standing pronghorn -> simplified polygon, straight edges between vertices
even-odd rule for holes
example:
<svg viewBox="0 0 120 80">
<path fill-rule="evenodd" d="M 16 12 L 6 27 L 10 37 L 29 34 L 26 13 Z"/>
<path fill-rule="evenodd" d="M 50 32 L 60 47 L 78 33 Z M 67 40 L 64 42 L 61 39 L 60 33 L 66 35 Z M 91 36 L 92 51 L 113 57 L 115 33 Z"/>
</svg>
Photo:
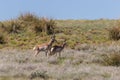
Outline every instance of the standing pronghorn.
<svg viewBox="0 0 120 80">
<path fill-rule="evenodd" d="M 56 54 L 56 56 L 58 52 L 59 53 L 59 57 L 61 57 L 61 52 L 64 48 L 66 44 L 66 39 L 61 46 L 56 45 L 51 48 L 50 51 L 49 55 L 53 55 Z"/>
<path fill-rule="evenodd" d="M 45 44 L 38 45 L 33 48 L 34 51 L 36 51 L 35 54 L 36 57 L 40 51 L 45 51 L 46 57 L 48 52 L 48 51 L 51 49 L 52 45 L 55 41 L 57 42 L 56 38 L 55 40 L 55 36 L 54 34 L 51 38 L 51 40 L 47 43 L 43 43 Z"/>
</svg>

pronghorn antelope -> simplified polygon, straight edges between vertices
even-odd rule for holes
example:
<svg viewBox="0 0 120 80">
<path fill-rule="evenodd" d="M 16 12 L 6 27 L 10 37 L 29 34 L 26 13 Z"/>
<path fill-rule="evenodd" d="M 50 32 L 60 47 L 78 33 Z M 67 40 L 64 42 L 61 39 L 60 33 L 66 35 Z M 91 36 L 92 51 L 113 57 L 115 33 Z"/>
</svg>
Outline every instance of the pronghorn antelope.
<svg viewBox="0 0 120 80">
<path fill-rule="evenodd" d="M 35 52 L 35 56 L 37 56 L 39 52 L 44 51 L 47 57 L 48 50 L 49 51 L 51 49 L 52 45 L 55 41 L 57 42 L 56 38 L 55 40 L 55 36 L 54 34 L 51 38 L 51 40 L 47 43 L 46 43 L 39 45 L 35 46 L 33 49 Z"/>
<path fill-rule="evenodd" d="M 61 52 L 64 48 L 66 44 L 66 39 L 61 46 L 56 45 L 51 48 L 50 51 L 49 55 L 51 56 L 52 55 L 56 54 L 56 56 L 58 52 L 59 53 L 59 57 L 61 57 Z"/>
</svg>

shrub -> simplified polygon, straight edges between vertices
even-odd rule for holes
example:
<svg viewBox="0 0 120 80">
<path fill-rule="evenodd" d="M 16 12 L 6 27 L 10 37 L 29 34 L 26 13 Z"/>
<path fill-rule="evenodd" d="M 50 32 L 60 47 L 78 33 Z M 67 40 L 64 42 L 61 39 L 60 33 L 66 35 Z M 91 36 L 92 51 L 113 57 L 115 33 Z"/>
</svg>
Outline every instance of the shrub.
<svg viewBox="0 0 120 80">
<path fill-rule="evenodd" d="M 40 20 L 38 19 L 40 18 L 35 15 L 30 13 L 25 13 L 27 14 L 21 14 L 18 18 L 18 20 L 28 22 Z"/>
<path fill-rule="evenodd" d="M 12 21 L 7 21 L 3 23 L 4 25 L 4 31 L 7 31 L 9 33 L 18 33 L 21 29 L 20 25 L 16 22 L 18 21 L 10 20 Z"/>
<path fill-rule="evenodd" d="M 28 31 L 29 30 L 38 34 L 39 33 L 44 32 L 49 35 L 54 33 L 54 28 L 56 25 L 55 21 L 52 19 L 45 18 L 41 18 L 37 16 L 34 16 L 36 15 L 29 13 L 25 13 L 27 14 L 21 14 L 19 18 L 18 16 L 18 20 L 23 23 L 22 24 L 25 28 L 26 26 Z"/>
<path fill-rule="evenodd" d="M 32 72 L 30 76 L 30 79 L 33 79 L 38 77 L 46 80 L 47 79 L 50 77 L 46 74 L 46 71 L 34 71 L 36 72 Z"/>
<path fill-rule="evenodd" d="M 104 65 L 111 66 L 120 66 L 120 53 L 112 53 L 104 55 L 103 61 Z"/>
<path fill-rule="evenodd" d="M 0 32 L 4 32 L 4 26 L 2 22 L 0 22 Z"/>
<path fill-rule="evenodd" d="M 55 25 L 56 25 L 54 20 L 50 19 L 51 20 L 43 18 L 39 20 L 39 23 L 33 25 L 33 30 L 37 33 L 44 32 L 48 35 L 53 34 L 54 33 L 54 29 Z"/>
<path fill-rule="evenodd" d="M 109 35 L 110 39 L 115 40 L 119 40 L 120 38 L 120 27 L 114 27 L 110 29 L 109 30 Z"/>
<path fill-rule="evenodd" d="M 5 43 L 5 39 L 3 35 L 2 34 L 1 32 L 0 37 L 0 44 L 4 44 Z"/>
<path fill-rule="evenodd" d="M 55 21 L 53 19 L 49 19 L 51 20 L 47 21 L 46 26 L 46 33 L 49 34 L 53 34 L 54 33 L 54 29 L 56 25 Z"/>
<path fill-rule="evenodd" d="M 39 25 L 34 25 L 33 28 L 34 32 L 37 33 L 41 33 L 43 30 L 41 26 Z"/>
</svg>

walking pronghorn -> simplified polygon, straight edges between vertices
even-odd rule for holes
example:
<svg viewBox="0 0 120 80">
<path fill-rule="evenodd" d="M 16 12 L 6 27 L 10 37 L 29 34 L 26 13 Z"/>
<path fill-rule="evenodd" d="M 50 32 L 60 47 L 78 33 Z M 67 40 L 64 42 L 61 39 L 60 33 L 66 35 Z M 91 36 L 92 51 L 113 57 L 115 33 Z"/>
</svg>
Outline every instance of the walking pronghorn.
<svg viewBox="0 0 120 80">
<path fill-rule="evenodd" d="M 56 56 L 58 52 L 59 53 L 59 57 L 61 57 L 61 52 L 64 48 L 66 44 L 66 39 L 61 46 L 56 45 L 51 48 L 50 51 L 49 55 L 53 55 L 56 54 Z"/>
<path fill-rule="evenodd" d="M 56 38 L 55 40 L 55 36 L 54 34 L 51 38 L 51 40 L 47 43 L 46 43 L 39 45 L 35 46 L 33 49 L 35 52 L 35 56 L 37 56 L 39 52 L 44 51 L 45 51 L 46 57 L 49 50 L 50 51 L 51 48 L 53 43 L 56 41 L 57 42 Z"/>
</svg>

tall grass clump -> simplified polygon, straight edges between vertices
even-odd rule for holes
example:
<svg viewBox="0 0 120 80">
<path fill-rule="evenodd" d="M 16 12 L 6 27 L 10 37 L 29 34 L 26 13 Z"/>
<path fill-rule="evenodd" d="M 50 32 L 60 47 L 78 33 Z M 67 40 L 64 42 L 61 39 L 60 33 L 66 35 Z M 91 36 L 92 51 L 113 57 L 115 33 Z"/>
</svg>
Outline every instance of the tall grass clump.
<svg viewBox="0 0 120 80">
<path fill-rule="evenodd" d="M 25 13 L 27 14 L 21 14 L 17 19 L 18 21 L 24 29 L 26 33 L 27 32 L 34 32 L 35 31 L 34 27 L 38 26 L 40 22 L 39 19 L 40 18 L 35 15 L 30 13 Z M 39 30 L 38 29 L 38 31 L 39 31 Z"/>
<path fill-rule="evenodd" d="M 120 53 L 112 53 L 104 55 L 103 62 L 104 60 L 103 64 L 104 62 L 104 65 L 109 66 L 120 66 Z"/>
<path fill-rule="evenodd" d="M 43 33 L 43 32 L 48 35 L 55 33 L 54 32 L 54 28 L 56 25 L 55 20 L 46 18 L 41 18 L 35 15 L 30 13 L 25 13 L 27 14 L 22 14 L 18 17 L 18 21 L 21 22 L 23 27 L 26 28 L 27 31 L 35 32 L 36 34 Z"/>
<path fill-rule="evenodd" d="M 54 33 L 54 29 L 56 25 L 55 20 L 51 19 L 49 20 L 48 20 L 46 24 L 46 28 L 44 29 L 46 29 L 46 33 L 49 34 L 53 34 Z"/>
<path fill-rule="evenodd" d="M 28 22 L 40 20 L 38 19 L 40 18 L 35 15 L 30 13 L 25 13 L 27 14 L 21 14 L 18 18 L 18 20 Z"/>
<path fill-rule="evenodd" d="M 46 80 L 50 77 L 46 74 L 46 71 L 34 71 L 36 72 L 32 72 L 30 76 L 30 79 L 32 80 L 38 77 L 39 78 L 43 78 L 41 79 Z"/>
<path fill-rule="evenodd" d="M 110 29 L 109 30 L 109 35 L 110 39 L 115 40 L 119 40 L 120 38 L 120 27 L 114 27 Z"/>
<path fill-rule="evenodd" d="M 40 19 L 38 24 L 34 24 L 33 29 L 36 33 L 39 33 L 44 32 L 48 35 L 55 33 L 54 32 L 54 28 L 56 25 L 55 21 L 52 19 L 42 18 Z"/>
<path fill-rule="evenodd" d="M 0 22 L 0 32 L 4 32 L 4 26 L 2 22 Z"/>
<path fill-rule="evenodd" d="M 2 27 L 4 30 L 5 31 L 8 33 L 19 33 L 20 29 L 21 31 L 21 26 L 20 25 L 17 21 L 13 20 L 9 20 L 11 21 L 7 21 L 3 22 L 3 27 Z"/>
<path fill-rule="evenodd" d="M 4 44 L 5 42 L 5 38 L 3 34 L 1 32 L 0 35 L 0 44 Z"/>
</svg>

